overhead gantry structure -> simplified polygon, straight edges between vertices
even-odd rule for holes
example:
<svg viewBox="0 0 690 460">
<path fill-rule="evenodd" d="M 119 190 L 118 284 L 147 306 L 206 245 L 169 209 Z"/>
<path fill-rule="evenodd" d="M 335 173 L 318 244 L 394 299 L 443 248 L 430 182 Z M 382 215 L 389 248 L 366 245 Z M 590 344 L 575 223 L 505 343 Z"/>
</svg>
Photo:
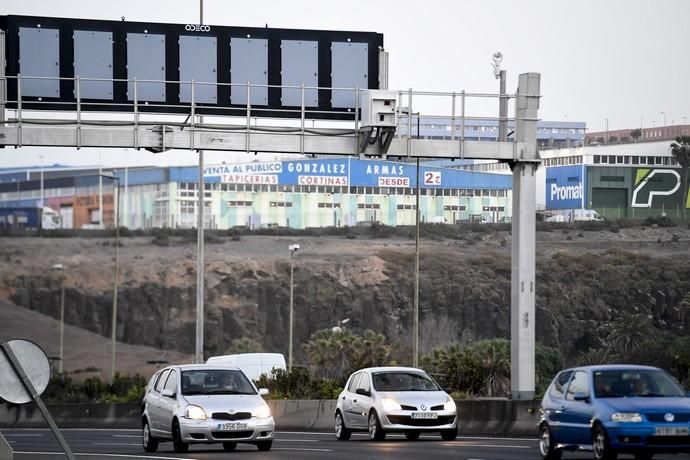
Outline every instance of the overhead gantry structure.
<svg viewBox="0 0 690 460">
<path fill-rule="evenodd" d="M 515 94 L 483 94 L 464 92 L 388 91 L 387 53 L 379 47 L 376 51 L 376 75 L 366 77 L 377 84 L 360 87 L 332 87 L 265 83 L 154 79 L 85 77 L 79 74 L 46 76 L 21 73 L 18 65 L 0 66 L 0 147 L 128 148 L 162 152 L 172 149 L 197 151 L 258 152 L 310 155 L 339 155 L 365 157 L 415 159 L 475 159 L 504 161 L 511 164 L 513 200 L 511 274 L 511 394 L 514 399 L 532 399 L 535 389 L 535 282 L 536 170 L 539 165 L 536 137 L 540 92 L 540 74 L 521 73 Z M 498 120 L 504 127 L 507 121 L 515 127 L 512 139 L 493 142 L 468 140 L 465 135 L 468 120 Z M 468 101 L 477 99 L 514 100 L 514 117 L 506 119 L 503 104 L 500 117 L 480 117 L 467 114 Z M 451 131 L 445 139 L 423 139 L 413 124 L 415 120 L 441 118 L 451 123 Z M 425 98 L 445 98 L 451 108 L 450 113 L 426 115 L 412 110 Z M 223 108 L 209 102 L 205 90 L 212 85 L 218 93 L 242 95 L 243 105 L 233 104 Z M 128 89 L 123 100 L 93 100 L 94 84 Z M 153 101 L 143 95 L 153 86 L 177 90 L 181 96 L 172 103 L 168 99 Z M 72 88 L 70 97 L 55 98 L 36 96 L 35 89 L 47 83 L 58 88 Z M 256 95 L 284 94 L 294 98 L 289 106 L 271 107 L 269 103 L 257 104 Z M 7 27 L 0 31 L 0 62 L 5 62 L 8 52 L 17 60 L 16 40 L 7 41 Z M 321 107 L 324 94 L 334 106 L 337 94 L 351 105 L 330 111 Z M 201 333 L 197 328 L 197 353 L 203 345 L 203 324 L 201 320 Z M 192 34 L 201 35 L 214 30 L 210 25 L 207 30 L 184 29 Z M 203 296 L 197 296 L 197 313 L 203 313 Z M 367 62 L 372 62 L 369 49 L 365 48 Z M 330 68 L 337 69 L 335 59 Z"/>
</svg>

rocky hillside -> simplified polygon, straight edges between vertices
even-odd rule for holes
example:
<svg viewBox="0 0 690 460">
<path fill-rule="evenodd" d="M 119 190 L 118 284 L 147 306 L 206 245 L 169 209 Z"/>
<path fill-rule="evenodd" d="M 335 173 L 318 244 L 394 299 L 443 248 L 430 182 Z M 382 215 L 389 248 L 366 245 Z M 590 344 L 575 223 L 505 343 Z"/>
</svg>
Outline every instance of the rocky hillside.
<svg viewBox="0 0 690 460">
<path fill-rule="evenodd" d="M 250 337 L 258 341 L 265 351 L 287 352 L 289 301 L 289 244 L 298 243 L 302 246 L 295 256 L 295 343 L 305 343 L 316 330 L 335 326 L 342 318 L 351 318 L 347 326 L 355 330 L 371 329 L 384 333 L 396 352 L 393 357 L 404 363 L 410 348 L 414 278 L 414 242 L 406 237 L 379 238 L 330 236 L 312 237 L 244 236 L 237 242 L 228 237 L 207 246 L 206 309 L 206 355 L 226 352 L 234 338 Z M 574 229 L 538 232 L 537 293 L 537 335 L 539 342 L 560 348 L 567 360 L 600 345 L 607 335 L 600 330 L 625 313 L 647 315 L 654 326 L 681 336 L 689 325 L 690 311 L 684 301 L 690 290 L 690 235 L 688 230 L 630 228 L 614 232 L 590 232 Z M 421 351 L 453 342 L 468 343 L 479 339 L 509 336 L 510 284 L 510 234 L 482 230 L 456 238 L 426 238 L 422 240 L 420 277 Z M 55 263 L 66 265 L 66 322 L 109 338 L 112 304 L 114 247 L 107 238 L 0 238 L 0 298 L 55 318 L 59 317 L 60 273 L 49 268 Z M 195 289 L 195 246 L 180 238 L 171 238 L 169 247 L 151 244 L 151 237 L 128 237 L 122 245 L 117 336 L 121 342 L 192 354 L 194 346 Z M 297 362 L 304 361 L 301 348 L 296 346 Z"/>
</svg>

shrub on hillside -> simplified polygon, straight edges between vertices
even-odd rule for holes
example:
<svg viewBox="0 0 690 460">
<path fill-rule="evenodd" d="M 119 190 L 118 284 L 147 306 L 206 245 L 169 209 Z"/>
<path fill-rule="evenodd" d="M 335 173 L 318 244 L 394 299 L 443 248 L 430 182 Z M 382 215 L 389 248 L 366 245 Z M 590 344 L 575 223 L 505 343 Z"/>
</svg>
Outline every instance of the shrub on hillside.
<svg viewBox="0 0 690 460">
<path fill-rule="evenodd" d="M 97 377 L 91 377 L 79 383 L 64 375 L 57 375 L 52 377 L 43 395 L 44 399 L 48 402 L 59 402 L 82 403 L 90 402 L 95 403 L 136 402 L 142 399 L 147 382 L 145 378 L 138 374 L 133 376 L 116 374 L 112 382 L 106 382 Z"/>
<path fill-rule="evenodd" d="M 650 216 L 643 221 L 642 225 L 647 226 L 651 226 L 655 225 L 658 227 L 672 227 L 678 225 L 674 221 L 666 216 Z"/>
</svg>

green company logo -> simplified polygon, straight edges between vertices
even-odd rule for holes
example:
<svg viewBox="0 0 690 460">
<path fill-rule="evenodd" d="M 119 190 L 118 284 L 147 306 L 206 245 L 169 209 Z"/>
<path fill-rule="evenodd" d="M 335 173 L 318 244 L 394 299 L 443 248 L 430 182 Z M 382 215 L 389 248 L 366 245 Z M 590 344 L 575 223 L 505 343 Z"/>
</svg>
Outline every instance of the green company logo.
<svg viewBox="0 0 690 460">
<path fill-rule="evenodd" d="M 655 196 L 670 196 L 677 192 L 681 184 L 681 179 L 680 175 L 676 170 L 670 169 L 637 169 L 636 183 L 632 196 L 631 207 L 636 207 L 647 208 L 652 207 L 652 203 Z"/>
</svg>

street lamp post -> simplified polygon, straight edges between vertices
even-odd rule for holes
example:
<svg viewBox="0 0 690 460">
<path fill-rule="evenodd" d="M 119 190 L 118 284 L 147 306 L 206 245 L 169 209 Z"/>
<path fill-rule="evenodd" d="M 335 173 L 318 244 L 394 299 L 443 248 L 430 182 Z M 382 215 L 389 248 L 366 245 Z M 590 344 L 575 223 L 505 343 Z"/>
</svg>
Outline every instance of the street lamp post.
<svg viewBox="0 0 690 460">
<path fill-rule="evenodd" d="M 60 271 L 61 279 L 60 309 L 59 343 L 59 354 L 58 373 L 63 375 L 64 367 L 64 301 L 65 297 L 64 292 L 64 282 L 65 278 L 64 271 L 64 266 L 61 264 L 55 264 L 52 268 Z"/>
<path fill-rule="evenodd" d="M 115 379 L 116 369 L 116 351 L 117 329 L 118 290 L 119 278 L 119 248 L 120 244 L 119 237 L 119 231 L 120 227 L 119 222 L 120 196 L 119 187 L 120 189 L 120 178 L 114 175 L 99 175 L 100 179 L 105 178 L 118 182 L 116 190 L 117 200 L 115 203 L 115 219 L 114 223 L 115 227 L 115 257 L 113 281 L 113 301 L 112 305 L 111 334 L 111 379 Z"/>
<path fill-rule="evenodd" d="M 663 112 L 660 112 L 663 118 L 663 126 L 666 126 L 666 116 L 665 112 L 661 111 Z"/>
<path fill-rule="evenodd" d="M 413 367 L 418 367 L 419 353 L 419 272 L 420 260 L 419 253 L 420 231 L 420 193 L 419 174 L 420 170 L 419 165 L 419 156 L 416 159 L 416 176 L 415 205 L 415 221 L 416 226 L 415 231 L 415 270 L 413 308 Z"/>
<path fill-rule="evenodd" d="M 293 359 L 293 338 L 294 316 L 294 303 L 293 305 L 294 298 L 293 294 L 294 288 L 294 268 L 293 257 L 295 252 L 300 248 L 299 244 L 293 244 L 288 247 L 290 254 L 290 288 L 289 311 L 289 338 L 288 361 L 288 371 L 292 371 Z"/>
</svg>

